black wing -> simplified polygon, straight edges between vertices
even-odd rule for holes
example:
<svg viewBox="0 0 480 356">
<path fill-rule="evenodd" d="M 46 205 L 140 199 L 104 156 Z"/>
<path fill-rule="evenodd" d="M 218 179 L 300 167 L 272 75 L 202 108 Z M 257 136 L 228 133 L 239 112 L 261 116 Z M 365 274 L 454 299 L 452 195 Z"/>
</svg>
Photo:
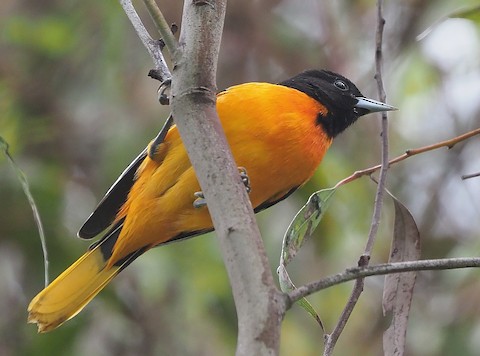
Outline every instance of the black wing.
<svg viewBox="0 0 480 356">
<path fill-rule="evenodd" d="M 139 166 L 148 155 L 154 155 L 158 147 L 164 140 L 169 130 L 173 124 L 173 117 L 170 115 L 149 148 L 145 148 L 125 170 L 107 192 L 96 208 L 81 227 L 77 234 L 80 238 L 87 239 L 91 239 L 100 233 L 112 224 L 119 210 L 126 200 L 130 190 L 135 181 L 137 171 Z"/>
<path fill-rule="evenodd" d="M 277 198 L 273 200 L 268 200 L 262 203 L 254 209 L 254 212 L 257 213 L 266 209 L 272 206 L 285 199 L 289 196 L 299 188 L 299 186 L 296 186 L 291 189 L 284 195 L 279 198 Z"/>
<path fill-rule="evenodd" d="M 135 175 L 139 166 L 147 156 L 147 149 L 144 149 L 124 171 L 107 192 L 93 212 L 87 219 L 78 232 L 78 236 L 83 239 L 90 239 L 96 236 L 112 224 L 119 210 L 126 200 L 129 192 L 135 180 Z"/>
</svg>

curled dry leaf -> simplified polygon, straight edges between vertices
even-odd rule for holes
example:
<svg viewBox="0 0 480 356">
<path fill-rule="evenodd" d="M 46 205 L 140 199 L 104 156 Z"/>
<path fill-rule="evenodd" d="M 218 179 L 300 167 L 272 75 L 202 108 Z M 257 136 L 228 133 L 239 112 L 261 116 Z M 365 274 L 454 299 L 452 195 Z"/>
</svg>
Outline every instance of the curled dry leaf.
<svg viewBox="0 0 480 356">
<path fill-rule="evenodd" d="M 416 277 L 416 272 L 407 272 L 387 275 L 385 279 L 383 298 L 383 314 L 390 320 L 390 324 L 383 336 L 383 342 L 384 354 L 387 356 L 398 355 L 403 355 L 405 351 L 406 338 L 408 319 Z M 421 252 L 420 245 L 420 237 L 418 229 L 413 217 L 407 208 L 396 198 L 391 193 L 387 191 L 394 201 L 395 211 L 395 218 L 392 244 L 390 254 L 389 262 L 396 262 L 418 260 Z"/>
</svg>

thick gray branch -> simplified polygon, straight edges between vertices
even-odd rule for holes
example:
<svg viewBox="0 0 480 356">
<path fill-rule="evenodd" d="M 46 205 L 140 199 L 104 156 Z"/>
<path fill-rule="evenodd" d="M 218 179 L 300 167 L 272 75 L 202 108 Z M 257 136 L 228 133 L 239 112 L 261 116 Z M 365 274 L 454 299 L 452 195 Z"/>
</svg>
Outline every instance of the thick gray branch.
<svg viewBox="0 0 480 356">
<path fill-rule="evenodd" d="M 171 103 L 174 118 L 207 201 L 231 284 L 237 312 L 239 329 L 237 355 L 278 355 L 281 319 L 285 308 L 285 296 L 276 289 L 256 223 L 250 201 L 241 180 L 216 112 L 216 85 L 215 80 L 216 66 L 226 4 L 226 0 L 195 1 L 185 0 L 179 46 L 173 57 L 174 62 Z"/>
</svg>

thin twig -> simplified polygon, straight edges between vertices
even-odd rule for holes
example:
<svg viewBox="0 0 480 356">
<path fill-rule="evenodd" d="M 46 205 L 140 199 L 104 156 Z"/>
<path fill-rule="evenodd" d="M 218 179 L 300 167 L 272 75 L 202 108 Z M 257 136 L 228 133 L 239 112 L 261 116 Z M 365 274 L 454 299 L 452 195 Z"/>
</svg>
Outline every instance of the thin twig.
<svg viewBox="0 0 480 356">
<path fill-rule="evenodd" d="M 389 161 L 389 167 L 408 158 L 419 154 L 434 150 L 439 148 L 446 147 L 450 149 L 460 142 L 468 139 L 472 137 L 480 134 L 480 128 L 479 128 L 453 138 L 430 145 L 425 146 L 414 149 L 410 149 L 406 150 L 404 154 L 396 157 Z M 354 172 L 353 174 L 343 179 L 336 184 L 335 188 L 351 182 L 361 177 L 366 175 L 370 175 L 380 169 L 382 165 L 378 165 L 358 171 Z"/>
<path fill-rule="evenodd" d="M 368 266 L 372 249 L 377 235 L 383 203 L 384 189 L 389 166 L 388 151 L 388 124 L 387 115 L 384 111 L 382 114 L 382 129 L 381 133 L 382 141 L 382 155 L 379 180 L 375 197 L 374 209 L 367 241 L 363 255 L 359 257 L 358 266 L 363 267 Z M 355 284 L 348 301 L 339 318 L 337 324 L 331 334 L 325 336 L 325 343 L 324 356 L 331 355 L 338 339 L 342 332 L 364 288 L 364 278 L 358 278 Z M 383 85 L 382 76 L 382 52 L 383 30 L 385 22 L 382 13 L 382 0 L 377 0 L 377 19 L 378 17 L 376 36 L 376 47 L 375 54 L 376 72 L 375 76 L 377 83 L 380 101 L 385 102 L 386 96 Z"/>
<path fill-rule="evenodd" d="M 173 34 L 170 26 L 163 15 L 163 14 L 158 7 L 155 0 L 143 0 L 153 21 L 157 29 L 162 37 L 164 43 L 171 55 L 174 56 L 178 48 L 178 43 L 175 38 Z"/>
<path fill-rule="evenodd" d="M 389 167 L 389 150 L 387 113 L 382 111 L 382 130 L 381 134 L 382 140 L 382 159 L 378 185 L 375 200 L 374 211 L 370 230 L 365 250 L 364 255 L 368 256 L 368 261 L 372 250 L 378 230 L 383 202 L 384 189 L 386 181 L 387 172 Z M 377 83 L 379 97 L 382 102 L 386 102 L 386 94 L 383 86 L 382 69 L 383 58 L 382 54 L 383 32 L 385 21 L 382 14 L 382 10 L 383 0 L 377 0 L 377 15 L 378 19 L 376 37 L 376 49 L 375 53 L 376 71 L 375 76 Z"/>
<path fill-rule="evenodd" d="M 470 179 L 473 178 L 478 177 L 480 176 L 480 172 L 478 172 L 476 173 L 464 175 L 461 176 L 462 180 Z"/>
<path fill-rule="evenodd" d="M 129 19 L 141 41 L 147 50 L 154 63 L 154 67 L 157 72 L 163 81 L 171 78 L 171 74 L 166 63 L 163 55 L 161 50 L 162 50 L 161 42 L 152 39 L 142 22 L 135 9 L 132 4 L 131 0 L 119 0 L 120 3 L 125 13 Z"/>
<path fill-rule="evenodd" d="M 310 295 L 321 290 L 323 290 L 339 284 L 365 277 L 405 272 L 428 270 L 444 270 L 466 268 L 480 267 L 480 257 L 470 258 L 465 256 L 461 258 L 456 258 L 434 259 L 388 263 L 362 267 L 355 267 L 349 268 L 340 273 L 326 277 L 314 282 L 302 286 L 294 290 L 288 294 L 291 303 L 295 303 L 302 298 Z"/>
</svg>

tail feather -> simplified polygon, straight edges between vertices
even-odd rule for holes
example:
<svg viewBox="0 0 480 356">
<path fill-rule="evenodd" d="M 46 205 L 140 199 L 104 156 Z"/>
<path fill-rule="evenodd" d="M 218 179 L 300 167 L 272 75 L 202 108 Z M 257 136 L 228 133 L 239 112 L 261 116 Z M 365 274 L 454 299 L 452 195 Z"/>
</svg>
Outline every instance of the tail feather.
<svg viewBox="0 0 480 356">
<path fill-rule="evenodd" d="M 125 267 L 143 252 L 140 250 L 131 254 L 120 262 L 110 266 L 106 255 L 102 246 L 107 245 L 113 246 L 115 244 L 108 243 L 116 240 L 121 229 L 116 229 L 111 234 L 92 249 L 88 251 L 66 270 L 61 274 L 32 300 L 28 308 L 28 323 L 37 323 L 39 332 L 46 332 L 54 329 L 75 316 Z"/>
</svg>

